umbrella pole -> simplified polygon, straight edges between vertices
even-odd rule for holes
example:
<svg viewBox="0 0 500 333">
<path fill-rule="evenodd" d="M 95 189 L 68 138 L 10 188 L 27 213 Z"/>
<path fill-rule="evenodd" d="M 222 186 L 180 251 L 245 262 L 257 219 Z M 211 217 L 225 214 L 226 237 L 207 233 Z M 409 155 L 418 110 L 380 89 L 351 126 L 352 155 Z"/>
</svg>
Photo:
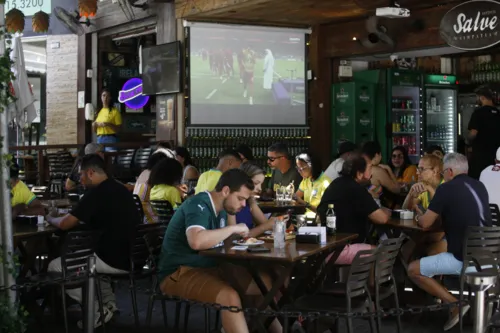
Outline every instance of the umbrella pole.
<svg viewBox="0 0 500 333">
<path fill-rule="evenodd" d="M 9 155 L 8 130 L 7 114 L 8 110 L 8 105 L 0 105 L 2 112 L 0 112 L 0 129 L 1 147 L 0 158 L 2 158 L 0 165 L 0 238 L 0 244 L 3 248 L 4 262 L 8 263 L 12 263 L 13 244 L 12 225 L 12 215 L 10 199 L 10 190 L 9 186 L 10 176 L 10 169 L 8 163 L 3 157 Z M 14 285 L 14 278 L 5 265 L 0 264 L 0 286 L 4 285 L 9 286 Z M 5 5 L 0 3 L 0 27 L 5 27 Z M 0 55 L 4 54 L 6 49 L 5 42 L 5 34 L 0 35 Z M 10 304 L 14 304 L 16 295 L 14 291 L 9 291 Z"/>
</svg>

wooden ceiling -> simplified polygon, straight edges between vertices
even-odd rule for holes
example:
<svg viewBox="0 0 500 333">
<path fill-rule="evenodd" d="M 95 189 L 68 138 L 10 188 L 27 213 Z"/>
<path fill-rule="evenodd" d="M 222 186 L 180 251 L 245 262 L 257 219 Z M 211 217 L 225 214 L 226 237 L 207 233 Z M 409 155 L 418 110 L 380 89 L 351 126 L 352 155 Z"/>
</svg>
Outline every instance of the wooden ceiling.
<svg viewBox="0 0 500 333">
<path fill-rule="evenodd" d="M 246 23 L 264 25 L 293 26 L 302 27 L 325 23 L 345 21 L 372 15 L 377 7 L 389 6 L 389 0 L 175 0 L 176 16 L 183 19 L 214 22 L 241 23 Z M 399 4 L 403 7 L 411 10 L 444 4 L 457 3 L 461 0 L 438 1 L 434 0 L 400 0 Z"/>
</svg>

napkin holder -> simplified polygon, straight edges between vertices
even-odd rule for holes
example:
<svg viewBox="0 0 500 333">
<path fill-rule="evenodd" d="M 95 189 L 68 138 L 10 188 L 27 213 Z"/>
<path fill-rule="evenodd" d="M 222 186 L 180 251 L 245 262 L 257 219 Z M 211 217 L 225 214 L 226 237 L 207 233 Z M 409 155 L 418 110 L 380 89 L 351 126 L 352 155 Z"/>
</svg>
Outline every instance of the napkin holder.
<svg viewBox="0 0 500 333">
<path fill-rule="evenodd" d="M 392 213 L 392 217 L 396 219 L 407 220 L 411 220 L 414 218 L 414 214 L 412 211 L 408 210 L 393 210 Z"/>
<path fill-rule="evenodd" d="M 302 234 L 297 234 L 295 239 L 296 243 L 318 244 L 320 244 L 320 235 L 315 233 L 306 233 Z"/>
<path fill-rule="evenodd" d="M 29 225 L 36 226 L 38 222 L 38 217 L 36 216 L 32 216 L 20 215 L 16 217 L 15 221 L 18 223 L 24 224 L 25 225 Z"/>
</svg>

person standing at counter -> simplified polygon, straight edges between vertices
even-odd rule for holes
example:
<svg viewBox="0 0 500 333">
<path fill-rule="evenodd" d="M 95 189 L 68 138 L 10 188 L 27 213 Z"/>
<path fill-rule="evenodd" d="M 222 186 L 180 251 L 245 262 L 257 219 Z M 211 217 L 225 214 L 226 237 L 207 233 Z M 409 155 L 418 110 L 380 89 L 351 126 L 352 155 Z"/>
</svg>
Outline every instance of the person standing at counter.
<svg viewBox="0 0 500 333">
<path fill-rule="evenodd" d="M 266 194 L 269 196 L 274 196 L 276 189 L 282 186 L 288 186 L 292 181 L 296 189 L 297 189 L 302 179 L 302 177 L 297 170 L 292 164 L 288 150 L 288 147 L 282 143 L 278 143 L 271 145 L 268 149 L 268 158 L 267 162 L 270 168 L 273 169 L 272 174 L 267 187 Z"/>
<path fill-rule="evenodd" d="M 494 106 L 493 99 L 493 92 L 486 86 L 481 86 L 475 90 L 477 97 L 477 103 L 479 106 L 473 113 L 469 122 L 468 128 L 469 132 L 468 138 L 472 148 L 472 155 L 470 162 L 469 176 L 475 179 L 479 179 L 481 172 L 488 166 L 493 164 L 495 160 L 495 154 L 497 149 L 500 144 L 500 136 L 497 134 L 500 133 L 500 111 Z"/>
<path fill-rule="evenodd" d="M 101 144 L 116 143 L 117 139 L 116 135 L 120 128 L 122 124 L 122 120 L 121 115 L 118 109 L 112 106 L 113 105 L 110 91 L 104 88 L 101 95 L 101 100 L 103 106 L 99 112 L 98 111 L 97 117 L 92 125 L 93 130 L 97 133 L 97 143 Z M 113 147 L 106 147 L 104 151 L 113 151 L 116 149 Z"/>
</svg>

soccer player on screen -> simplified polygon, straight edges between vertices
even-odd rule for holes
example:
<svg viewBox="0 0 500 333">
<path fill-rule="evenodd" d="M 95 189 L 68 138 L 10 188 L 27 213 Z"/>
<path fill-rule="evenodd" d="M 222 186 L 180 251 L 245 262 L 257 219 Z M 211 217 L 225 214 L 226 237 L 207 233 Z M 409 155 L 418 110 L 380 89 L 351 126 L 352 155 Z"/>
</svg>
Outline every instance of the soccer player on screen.
<svg viewBox="0 0 500 333">
<path fill-rule="evenodd" d="M 234 73 L 234 64 L 233 53 L 231 49 L 225 49 L 224 52 L 224 66 L 227 77 L 232 77 Z"/>
<path fill-rule="evenodd" d="M 274 73 L 274 64 L 275 60 L 271 50 L 270 49 L 266 49 L 265 51 L 266 55 L 264 59 L 264 71 L 263 88 L 267 90 L 271 90 L 272 88 L 273 79 Z"/>
<path fill-rule="evenodd" d="M 243 65 L 244 53 L 244 49 L 241 49 L 237 54 L 237 58 L 239 69 L 240 83 L 243 83 L 244 63 Z"/>
<path fill-rule="evenodd" d="M 254 72 L 256 61 L 256 55 L 254 51 L 248 48 L 243 51 L 243 65 L 244 69 L 243 74 L 243 83 L 244 93 L 242 97 L 247 98 L 248 95 L 250 105 L 253 105 Z"/>
</svg>

